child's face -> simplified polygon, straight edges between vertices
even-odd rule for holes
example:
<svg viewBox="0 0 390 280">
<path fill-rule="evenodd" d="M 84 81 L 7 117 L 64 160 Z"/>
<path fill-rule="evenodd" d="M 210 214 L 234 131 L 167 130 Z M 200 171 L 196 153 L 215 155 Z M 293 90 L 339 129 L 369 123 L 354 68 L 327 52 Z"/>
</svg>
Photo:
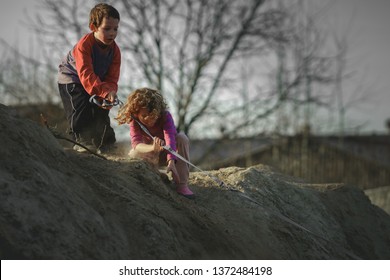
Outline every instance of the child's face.
<svg viewBox="0 0 390 280">
<path fill-rule="evenodd" d="M 104 44 L 105 45 L 109 45 L 113 43 L 117 35 L 118 31 L 119 24 L 119 20 L 111 17 L 107 17 L 109 18 L 103 18 L 102 24 L 98 27 L 92 27 L 92 31 L 94 31 L 95 38 L 100 42 Z"/>
<path fill-rule="evenodd" d="M 148 109 L 149 108 L 141 108 L 136 116 L 141 123 L 142 123 L 148 127 L 153 127 L 155 124 L 158 118 L 154 117 L 156 116 L 151 115 Z"/>
</svg>

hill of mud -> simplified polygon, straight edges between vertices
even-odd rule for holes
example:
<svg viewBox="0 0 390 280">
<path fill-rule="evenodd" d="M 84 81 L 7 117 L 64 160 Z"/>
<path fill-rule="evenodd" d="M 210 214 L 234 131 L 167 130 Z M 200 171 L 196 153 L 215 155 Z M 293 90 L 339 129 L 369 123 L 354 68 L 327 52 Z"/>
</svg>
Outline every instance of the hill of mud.
<svg viewBox="0 0 390 280">
<path fill-rule="evenodd" d="M 381 209 L 373 205 L 362 191 L 352 186 L 329 184 L 310 184 L 276 172 L 263 164 L 246 169 L 233 167 L 212 171 L 212 175 L 224 181 L 232 190 L 218 186 L 206 173 L 191 172 L 190 184 L 197 197 L 193 201 L 177 195 L 171 183 L 157 171 L 144 162 L 117 155 L 110 156 L 105 160 L 92 155 L 80 154 L 62 147 L 48 129 L 34 122 L 17 117 L 6 106 L 0 105 L 0 130 L 2 142 L 0 148 L 0 259 L 356 259 L 390 259 L 390 216 Z"/>
</svg>

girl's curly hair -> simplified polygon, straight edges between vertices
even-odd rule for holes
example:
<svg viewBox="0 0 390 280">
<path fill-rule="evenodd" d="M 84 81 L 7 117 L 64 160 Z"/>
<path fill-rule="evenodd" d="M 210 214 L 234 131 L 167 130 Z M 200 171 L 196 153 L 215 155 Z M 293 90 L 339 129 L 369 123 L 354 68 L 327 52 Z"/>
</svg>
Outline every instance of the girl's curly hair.
<svg viewBox="0 0 390 280">
<path fill-rule="evenodd" d="M 135 90 L 129 95 L 125 104 L 119 110 L 116 119 L 120 125 L 131 122 L 132 117 L 130 116 L 137 114 L 141 108 L 147 108 L 151 115 L 157 118 L 161 116 L 163 112 L 167 111 L 167 105 L 163 97 L 159 91 L 154 89 L 146 88 L 140 88 Z"/>
</svg>

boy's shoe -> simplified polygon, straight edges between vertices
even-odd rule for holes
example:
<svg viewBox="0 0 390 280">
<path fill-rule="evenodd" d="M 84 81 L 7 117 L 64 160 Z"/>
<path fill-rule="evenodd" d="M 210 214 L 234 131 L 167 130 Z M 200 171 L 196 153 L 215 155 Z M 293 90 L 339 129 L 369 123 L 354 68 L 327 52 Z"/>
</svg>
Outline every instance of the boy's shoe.
<svg viewBox="0 0 390 280">
<path fill-rule="evenodd" d="M 79 133 L 75 133 L 75 138 L 76 142 L 84 146 L 84 147 L 81 146 L 76 144 L 73 147 L 74 150 L 78 152 L 82 153 L 89 152 L 86 150 L 88 149 L 93 152 L 96 152 L 96 147 L 93 143 L 93 138 L 92 140 L 90 132 L 86 131 L 85 132 Z M 84 148 L 85 146 L 87 149 Z"/>
<path fill-rule="evenodd" d="M 81 153 L 89 152 L 85 148 L 79 145 L 75 145 L 73 146 L 73 150 L 74 150 Z M 90 151 L 95 152 L 96 152 L 96 147 L 94 145 L 79 143 L 81 144 L 90 150 Z"/>
<path fill-rule="evenodd" d="M 195 197 L 194 193 L 190 190 L 188 186 L 179 186 L 181 187 L 177 187 L 176 190 L 177 193 L 187 198 L 190 198 L 191 199 Z"/>
<path fill-rule="evenodd" d="M 98 148 L 97 151 L 98 154 L 105 154 L 114 153 L 116 150 L 116 146 L 115 146 L 112 144 L 106 144 L 108 145 L 104 145 Z"/>
</svg>

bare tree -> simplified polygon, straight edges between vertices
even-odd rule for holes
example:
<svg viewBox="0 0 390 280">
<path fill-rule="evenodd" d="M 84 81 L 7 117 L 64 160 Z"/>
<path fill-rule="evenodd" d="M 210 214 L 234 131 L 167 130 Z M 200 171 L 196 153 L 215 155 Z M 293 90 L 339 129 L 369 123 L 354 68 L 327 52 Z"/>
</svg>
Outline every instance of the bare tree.
<svg viewBox="0 0 390 280">
<path fill-rule="evenodd" d="M 65 55 L 64 48 L 69 48 L 76 37 L 85 32 L 85 23 L 79 24 L 77 18 L 85 18 L 88 20 L 88 15 L 81 17 L 78 15 L 86 9 L 76 9 L 82 7 L 82 2 L 73 1 L 73 5 L 65 1 L 55 1 L 43 0 L 40 4 L 40 9 L 41 13 L 35 15 L 33 18 L 31 14 L 26 13 L 24 23 L 27 26 L 33 31 L 33 35 L 29 40 L 27 53 L 20 50 L 21 46 L 17 42 L 13 47 L 1 38 L 0 47 L 3 53 L 1 57 L 0 80 L 0 86 L 3 93 L 1 97 L 0 102 L 11 105 L 34 103 L 59 103 L 59 97 L 56 83 L 57 67 L 60 58 Z"/>
<path fill-rule="evenodd" d="M 51 102 L 55 103 L 59 101 L 57 95 L 53 93 L 56 91 L 55 84 L 53 77 L 53 67 L 39 60 L 35 59 L 35 50 L 31 48 L 30 51 L 31 55 L 27 56 L 23 55 L 18 49 L 17 47 L 11 47 L 8 43 L 1 39 L 0 44 L 2 51 L 0 73 L 0 87 L 2 91 L 0 102 L 11 105 L 34 103 L 44 103 Z"/>
<path fill-rule="evenodd" d="M 188 133 L 191 127 L 205 116 L 217 116 L 223 96 L 227 93 L 238 76 L 233 76 L 236 61 L 244 56 L 249 57 L 263 51 L 269 41 L 278 40 L 282 37 L 281 27 L 283 22 L 283 16 L 278 10 L 267 7 L 265 0 L 238 1 L 174 0 L 151 1 L 135 0 L 115 0 L 111 2 L 121 13 L 120 33 L 117 39 L 121 47 L 125 78 L 121 79 L 138 87 L 144 85 L 160 89 L 165 95 L 176 118 L 179 129 Z M 27 16 L 27 21 L 41 42 L 42 53 L 51 55 L 58 62 L 80 37 L 88 31 L 88 13 L 92 5 L 98 1 L 75 0 L 71 1 L 57 0 L 41 0 L 41 12 L 34 17 Z M 229 109 L 229 111 L 239 110 L 240 105 Z"/>
<path fill-rule="evenodd" d="M 149 85 L 159 88 L 167 97 L 177 116 L 179 129 L 188 132 L 193 124 L 207 114 L 216 114 L 214 105 L 221 100 L 222 90 L 231 85 L 232 78 L 229 71 L 240 56 L 256 54 L 263 49 L 267 40 L 276 40 L 280 34 L 278 27 L 281 21 L 281 14 L 275 10 L 265 9 L 264 0 L 242 1 L 228 1 L 224 0 L 216 1 L 195 0 L 179 1 L 140 1 L 116 1 L 123 4 L 125 15 L 121 24 L 122 30 L 126 30 L 122 37 L 122 49 L 133 54 L 132 60 L 133 70 L 139 69 Z"/>
<path fill-rule="evenodd" d="M 308 7 L 308 3 L 302 0 L 292 1 L 285 1 L 281 0 L 278 4 L 279 10 L 285 10 L 288 15 L 287 23 L 290 28 L 290 36 L 287 43 L 277 43 L 272 46 L 275 52 L 275 63 L 276 67 L 271 77 L 276 82 L 271 85 L 282 99 L 283 104 L 280 109 L 278 114 L 282 117 L 284 122 L 290 121 L 290 124 L 284 124 L 284 129 L 290 126 L 290 132 L 298 133 L 302 130 L 310 131 L 313 116 L 317 114 L 318 108 L 330 108 L 332 101 L 331 92 L 335 82 L 335 66 L 337 62 L 336 52 L 332 52 L 327 43 L 329 39 L 328 31 L 318 27 L 320 24 L 320 18 L 327 10 L 332 5 L 332 1 L 324 2 L 322 7 Z M 283 117 L 285 114 L 290 115 L 289 121 Z"/>
<path fill-rule="evenodd" d="M 338 120 L 338 124 L 337 131 L 340 138 L 340 142 L 342 142 L 345 135 L 349 130 L 358 128 L 364 125 L 360 123 L 347 124 L 347 114 L 350 109 L 352 109 L 360 104 L 367 103 L 369 94 L 368 93 L 366 82 L 363 77 L 357 77 L 358 81 L 353 81 L 353 86 L 350 85 L 348 92 L 345 88 L 346 83 L 352 80 L 358 74 L 350 66 L 348 63 L 350 61 L 348 56 L 350 52 L 350 37 L 354 36 L 353 27 L 355 21 L 355 17 L 357 10 L 357 6 L 352 6 L 351 15 L 343 17 L 344 22 L 336 22 L 336 26 L 330 27 L 335 51 L 336 51 L 335 79 L 333 95 L 334 93 L 335 104 Z"/>
<path fill-rule="evenodd" d="M 39 3 L 39 8 L 40 12 L 34 15 L 27 14 L 25 23 L 36 35 L 41 41 L 40 47 L 46 50 L 42 53 L 49 53 L 52 57 L 57 56 L 57 59 L 62 58 L 65 54 L 65 50 L 69 50 L 81 37 L 89 31 L 88 25 L 89 21 L 89 13 L 91 4 L 87 1 L 74 0 L 70 1 L 58 0 L 41 0 Z"/>
<path fill-rule="evenodd" d="M 303 14 L 295 13 L 299 8 L 299 1 L 268 1 L 264 0 L 236 1 L 220 0 L 216 1 L 196 0 L 153 0 L 149 1 L 137 0 L 115 0 L 111 2 L 121 13 L 120 33 L 117 39 L 122 51 L 123 64 L 121 81 L 125 81 L 129 87 L 151 86 L 160 89 L 165 96 L 177 120 L 178 128 L 187 133 L 196 126 L 204 127 L 205 120 L 212 118 L 218 123 L 225 123 L 224 136 L 233 137 L 245 132 L 248 126 L 258 126 L 259 121 L 270 116 L 277 111 L 287 110 L 285 104 L 293 104 L 297 109 L 309 104 L 324 105 L 328 104 L 323 96 L 313 94 L 312 87 L 316 84 L 329 84 L 332 76 L 330 72 L 332 59 L 322 52 L 324 37 L 316 28 L 315 21 L 311 15 L 305 13 L 305 25 L 299 18 Z M 55 74 L 58 62 L 80 37 L 88 31 L 88 12 L 95 1 L 87 1 L 41 0 L 42 13 L 28 19 L 39 40 L 44 43 L 42 47 L 43 53 L 51 55 L 52 66 L 51 71 Z M 240 62 L 244 61 L 259 77 L 258 68 L 262 63 L 256 64 L 255 60 L 269 55 L 275 58 L 269 71 L 277 79 L 274 87 L 267 88 L 260 85 L 248 89 L 244 99 L 240 93 Z"/>
</svg>

